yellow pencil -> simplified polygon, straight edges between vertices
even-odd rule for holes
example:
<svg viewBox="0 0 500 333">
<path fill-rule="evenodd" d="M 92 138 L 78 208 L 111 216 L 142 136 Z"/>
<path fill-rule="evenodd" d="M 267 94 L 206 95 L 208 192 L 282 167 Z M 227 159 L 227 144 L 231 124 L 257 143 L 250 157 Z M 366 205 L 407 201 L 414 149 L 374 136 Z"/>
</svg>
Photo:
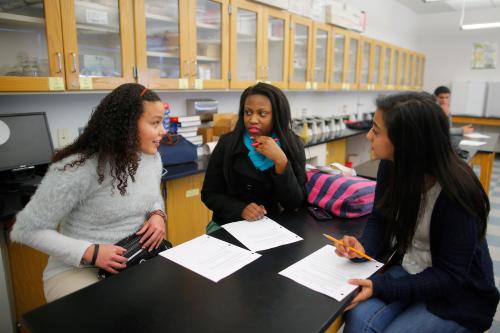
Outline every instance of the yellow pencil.
<svg viewBox="0 0 500 333">
<path fill-rule="evenodd" d="M 362 252 L 352 247 L 348 247 L 349 249 L 358 254 L 364 258 L 371 261 L 375 261 L 375 259 L 374 259 Z M 335 238 L 326 234 L 323 234 L 326 238 L 339 244 L 343 246 L 345 246 L 343 242 L 342 241 Z"/>
</svg>

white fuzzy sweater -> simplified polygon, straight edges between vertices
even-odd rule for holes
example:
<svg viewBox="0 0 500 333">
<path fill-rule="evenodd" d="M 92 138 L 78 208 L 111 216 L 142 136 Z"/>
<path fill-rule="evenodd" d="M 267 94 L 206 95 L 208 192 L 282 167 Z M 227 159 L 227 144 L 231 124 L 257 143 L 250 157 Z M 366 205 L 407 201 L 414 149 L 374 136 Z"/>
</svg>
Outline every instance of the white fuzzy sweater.
<svg viewBox="0 0 500 333">
<path fill-rule="evenodd" d="M 164 209 L 160 188 L 162 165 L 159 154 L 153 155 L 142 154 L 134 183 L 129 177 L 126 196 L 122 196 L 112 184 L 112 178 L 109 174 L 109 168 L 106 169 L 104 181 L 99 185 L 96 170 L 97 158 L 90 158 L 81 166 L 61 170 L 65 164 L 76 159 L 76 156 L 70 156 L 51 165 L 48 171 L 31 200 L 22 211 L 18 213 L 11 235 L 12 240 L 25 244 L 50 255 L 43 277 L 44 280 L 75 267 L 79 267 L 84 251 L 93 243 L 108 244 L 115 243 L 119 240 L 136 232 L 144 222 L 147 214 L 156 209 Z"/>
</svg>

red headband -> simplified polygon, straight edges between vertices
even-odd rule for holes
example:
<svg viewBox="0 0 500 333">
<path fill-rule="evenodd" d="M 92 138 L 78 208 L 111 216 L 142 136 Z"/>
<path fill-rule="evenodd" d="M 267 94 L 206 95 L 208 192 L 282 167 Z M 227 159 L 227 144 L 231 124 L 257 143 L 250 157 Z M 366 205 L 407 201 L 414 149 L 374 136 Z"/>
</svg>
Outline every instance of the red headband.
<svg viewBox="0 0 500 333">
<path fill-rule="evenodd" d="M 141 96 L 142 98 L 148 89 L 146 88 L 144 88 L 140 94 L 140 98 Z"/>
</svg>

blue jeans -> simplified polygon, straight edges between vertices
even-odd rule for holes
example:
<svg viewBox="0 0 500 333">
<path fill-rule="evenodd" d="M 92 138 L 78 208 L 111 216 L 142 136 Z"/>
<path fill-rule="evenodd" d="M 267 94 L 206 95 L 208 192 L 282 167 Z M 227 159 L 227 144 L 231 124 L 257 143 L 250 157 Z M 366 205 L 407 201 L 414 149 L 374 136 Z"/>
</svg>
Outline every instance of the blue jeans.
<svg viewBox="0 0 500 333">
<path fill-rule="evenodd" d="M 443 319 L 429 312 L 426 307 L 425 303 L 410 303 L 398 301 L 390 303 L 386 303 L 379 299 L 375 298 L 371 298 L 363 302 L 359 303 L 356 307 L 345 314 L 345 326 L 343 332 L 348 333 L 377 332 L 397 333 L 402 332 L 407 333 L 420 332 L 431 333 L 435 332 L 444 333 L 464 333 L 470 331 L 453 321 Z M 389 274 L 395 278 L 402 277 L 409 274 L 399 265 L 390 268 L 385 274 Z"/>
</svg>

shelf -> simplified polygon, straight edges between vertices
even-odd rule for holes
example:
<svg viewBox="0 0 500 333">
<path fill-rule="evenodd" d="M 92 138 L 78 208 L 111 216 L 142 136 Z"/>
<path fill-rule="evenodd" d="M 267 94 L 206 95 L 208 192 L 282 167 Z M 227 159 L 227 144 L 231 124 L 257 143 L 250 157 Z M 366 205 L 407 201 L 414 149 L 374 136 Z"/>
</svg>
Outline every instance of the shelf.
<svg viewBox="0 0 500 333">
<path fill-rule="evenodd" d="M 197 22 L 196 27 L 201 29 L 216 30 L 220 30 L 220 27 L 217 25 L 205 23 L 198 23 Z"/>
<path fill-rule="evenodd" d="M 79 29 L 90 32 L 101 32 L 112 33 L 116 33 L 118 34 L 120 32 L 118 27 L 106 26 L 95 26 L 83 24 L 78 24 L 77 23 L 76 28 Z"/>
<path fill-rule="evenodd" d="M 44 25 L 45 23 L 45 19 L 43 18 L 34 17 L 30 16 L 13 14 L 7 13 L 0 13 L 0 20 L 3 21 L 9 21 L 22 23 L 26 23 L 38 25 Z"/>
<path fill-rule="evenodd" d="M 200 61 L 218 62 L 220 62 L 220 58 L 211 57 L 207 56 L 197 56 L 197 60 Z"/>
<path fill-rule="evenodd" d="M 179 20 L 175 18 L 167 16 L 154 14 L 148 13 L 145 14 L 146 19 L 150 19 L 152 20 L 170 23 L 174 23 L 177 24 L 179 23 Z"/>
<path fill-rule="evenodd" d="M 150 51 L 148 51 L 146 52 L 147 56 L 152 57 L 158 57 L 169 58 L 173 58 L 178 59 L 179 57 L 179 56 L 172 53 L 162 52 Z"/>
</svg>

